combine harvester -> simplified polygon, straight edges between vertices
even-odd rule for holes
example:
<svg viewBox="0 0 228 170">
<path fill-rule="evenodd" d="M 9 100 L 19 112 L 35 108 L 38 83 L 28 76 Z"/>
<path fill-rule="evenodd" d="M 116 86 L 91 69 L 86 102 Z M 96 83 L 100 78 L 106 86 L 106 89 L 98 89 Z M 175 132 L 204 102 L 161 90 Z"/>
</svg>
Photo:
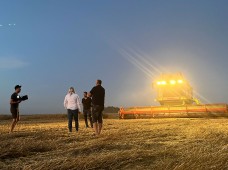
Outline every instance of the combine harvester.
<svg viewBox="0 0 228 170">
<path fill-rule="evenodd" d="M 133 118 L 141 118 L 154 117 L 152 118 L 161 117 L 228 117 L 228 105 L 223 103 L 219 104 L 201 104 L 198 99 L 193 97 L 193 90 L 188 81 L 184 77 L 180 72 L 176 74 L 162 74 L 153 84 L 154 89 L 156 90 L 157 94 L 155 101 L 159 102 L 161 106 L 140 107 L 120 108 L 119 115 L 120 119 Z"/>
</svg>

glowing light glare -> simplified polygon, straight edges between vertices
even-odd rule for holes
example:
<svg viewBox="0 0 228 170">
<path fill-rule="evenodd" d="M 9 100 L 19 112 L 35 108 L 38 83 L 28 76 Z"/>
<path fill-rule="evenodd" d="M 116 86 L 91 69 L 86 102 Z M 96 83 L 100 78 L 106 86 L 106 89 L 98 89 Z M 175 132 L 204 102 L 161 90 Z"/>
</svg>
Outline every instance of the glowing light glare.
<svg viewBox="0 0 228 170">
<path fill-rule="evenodd" d="M 178 80 L 178 83 L 181 84 L 183 83 L 183 80 Z"/>
<path fill-rule="evenodd" d="M 162 81 L 161 83 L 162 85 L 166 85 L 166 81 Z"/>
<path fill-rule="evenodd" d="M 161 81 L 160 83 L 158 80 L 157 85 L 161 85 Z"/>
<path fill-rule="evenodd" d="M 176 84 L 176 81 L 174 80 L 170 80 L 170 84 L 172 85 Z"/>
</svg>

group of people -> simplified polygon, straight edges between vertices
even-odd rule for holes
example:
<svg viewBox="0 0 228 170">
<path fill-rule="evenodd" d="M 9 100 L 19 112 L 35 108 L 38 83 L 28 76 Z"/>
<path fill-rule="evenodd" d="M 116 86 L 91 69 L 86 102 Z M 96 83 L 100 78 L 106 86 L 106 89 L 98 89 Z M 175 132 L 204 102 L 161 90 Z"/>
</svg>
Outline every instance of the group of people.
<svg viewBox="0 0 228 170">
<path fill-rule="evenodd" d="M 74 118 L 75 124 L 75 128 L 77 132 L 79 129 L 79 119 L 78 115 L 82 112 L 81 105 L 82 102 L 83 108 L 83 113 L 85 121 L 85 125 L 87 129 L 89 127 L 88 122 L 88 118 L 90 123 L 90 127 L 94 129 L 94 135 L 98 136 L 101 132 L 103 124 L 103 115 L 102 113 L 104 109 L 105 94 L 105 90 L 102 86 L 102 82 L 101 80 L 97 80 L 96 82 L 96 86 L 93 87 L 90 92 L 84 92 L 84 96 L 81 102 L 79 95 L 77 95 L 73 87 L 70 87 L 66 96 L 65 97 L 64 102 L 64 106 L 67 110 L 68 122 L 68 126 L 69 132 L 72 132 L 72 122 Z M 11 125 L 10 132 L 13 132 L 13 130 L 19 120 L 19 103 L 22 101 L 20 96 L 18 95 L 21 91 L 21 86 L 17 85 L 15 87 L 15 91 L 11 96 L 10 104 L 11 106 L 10 110 L 12 114 L 13 120 L 12 124 Z"/>
<path fill-rule="evenodd" d="M 89 127 L 88 123 L 88 119 L 89 119 L 91 128 L 94 128 L 95 135 L 99 135 L 101 132 L 103 123 L 102 112 L 104 109 L 105 89 L 101 86 L 102 82 L 101 80 L 97 80 L 96 82 L 96 86 L 93 87 L 89 93 L 85 92 L 84 93 L 84 97 L 82 100 L 83 108 L 83 112 L 85 121 L 85 125 L 87 129 Z M 79 125 L 78 118 L 78 114 L 81 113 L 80 101 L 80 97 L 75 92 L 74 88 L 70 86 L 68 93 L 65 97 L 64 102 L 64 106 L 67 110 L 68 118 L 68 126 L 69 132 L 72 132 L 72 122 L 74 118 L 76 131 L 78 131 Z"/>
</svg>

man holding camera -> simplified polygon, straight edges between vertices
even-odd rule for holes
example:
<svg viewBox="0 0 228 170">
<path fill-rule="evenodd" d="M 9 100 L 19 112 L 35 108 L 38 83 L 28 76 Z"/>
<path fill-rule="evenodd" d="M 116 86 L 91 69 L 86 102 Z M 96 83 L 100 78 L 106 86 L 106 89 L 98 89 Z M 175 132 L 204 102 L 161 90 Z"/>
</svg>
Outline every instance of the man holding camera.
<svg viewBox="0 0 228 170">
<path fill-rule="evenodd" d="M 10 133 L 12 133 L 16 125 L 20 118 L 19 115 L 19 103 L 24 100 L 27 100 L 28 99 L 27 95 L 22 97 L 19 96 L 19 94 L 21 91 L 21 87 L 20 85 L 16 85 L 15 88 L 15 92 L 11 95 L 10 106 L 11 104 L 10 110 L 12 114 L 13 120 L 11 126 Z"/>
</svg>

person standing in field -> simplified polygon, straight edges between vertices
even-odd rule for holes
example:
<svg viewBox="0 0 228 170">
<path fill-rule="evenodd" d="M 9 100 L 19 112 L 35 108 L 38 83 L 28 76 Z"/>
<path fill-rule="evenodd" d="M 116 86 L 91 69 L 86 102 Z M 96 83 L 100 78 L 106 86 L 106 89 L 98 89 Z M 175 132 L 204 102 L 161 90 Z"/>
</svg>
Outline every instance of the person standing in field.
<svg viewBox="0 0 228 170">
<path fill-rule="evenodd" d="M 103 123 L 103 117 L 102 112 L 104 109 L 105 91 L 105 89 L 101 86 L 102 82 L 101 80 L 97 80 L 96 82 L 96 86 L 93 87 L 90 92 L 90 96 L 92 97 L 92 117 L 93 125 L 95 133 L 96 136 L 100 135 L 102 129 Z"/>
<path fill-rule="evenodd" d="M 93 126 L 91 114 L 91 104 L 92 100 L 91 99 L 88 95 L 87 92 L 84 92 L 84 98 L 82 100 L 83 108 L 83 112 L 85 123 L 86 128 L 87 128 L 89 127 L 87 118 L 89 118 L 90 124 L 93 129 Z"/>
<path fill-rule="evenodd" d="M 74 117 L 75 123 L 75 127 L 77 132 L 79 128 L 79 124 L 78 115 L 81 111 L 80 104 L 80 100 L 79 96 L 75 93 L 75 91 L 73 87 L 70 87 L 68 93 L 65 97 L 64 102 L 64 106 L 67 110 L 68 118 L 68 126 L 69 132 L 72 132 L 72 122 Z"/>
<path fill-rule="evenodd" d="M 20 96 L 19 95 L 20 91 L 21 93 L 21 87 L 20 85 L 16 85 L 15 88 L 15 92 L 11 95 L 10 106 L 11 106 L 10 109 L 12 116 L 13 120 L 11 125 L 10 132 L 8 133 L 12 133 L 17 123 L 20 119 L 19 112 L 19 103 L 22 101 Z"/>
</svg>

